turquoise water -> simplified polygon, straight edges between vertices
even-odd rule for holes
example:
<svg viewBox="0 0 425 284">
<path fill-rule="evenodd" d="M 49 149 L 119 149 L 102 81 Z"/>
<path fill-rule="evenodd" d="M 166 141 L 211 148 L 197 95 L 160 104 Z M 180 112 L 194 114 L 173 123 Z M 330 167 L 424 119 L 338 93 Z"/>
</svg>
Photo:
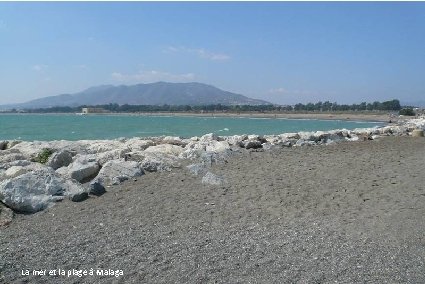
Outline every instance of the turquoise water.
<svg viewBox="0 0 425 284">
<path fill-rule="evenodd" d="M 266 119 L 239 117 L 235 118 L 223 117 L 194 117 L 160 116 L 109 115 L 89 115 L 85 116 L 75 115 L 26 115 L 5 114 L 0 116 L 0 140 L 7 140 L 16 139 L 29 141 L 38 140 L 71 140 L 94 139 L 110 139 L 122 137 L 135 137 L 158 136 L 164 135 L 169 136 L 180 136 L 185 137 L 200 136 L 204 134 L 213 132 L 219 135 L 252 134 L 279 134 L 289 132 L 327 130 L 345 128 L 350 129 L 376 126 L 381 124 L 377 122 L 362 122 L 331 120 L 314 120 Z"/>
</svg>

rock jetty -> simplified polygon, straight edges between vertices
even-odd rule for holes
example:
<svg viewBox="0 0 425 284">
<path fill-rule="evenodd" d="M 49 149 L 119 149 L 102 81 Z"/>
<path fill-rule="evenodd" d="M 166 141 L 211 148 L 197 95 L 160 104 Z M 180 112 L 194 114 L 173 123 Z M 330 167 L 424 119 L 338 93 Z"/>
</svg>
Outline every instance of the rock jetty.
<svg viewBox="0 0 425 284">
<path fill-rule="evenodd" d="M 214 134 L 207 134 L 201 137 L 184 138 L 171 136 L 140 138 L 124 138 L 112 140 L 52 141 L 0 141 L 0 226 L 9 224 L 12 212 L 33 213 L 43 210 L 66 198 L 76 202 L 83 201 L 91 195 L 100 196 L 106 192 L 109 187 L 119 184 L 126 180 L 142 177 L 147 172 L 170 171 L 176 168 L 184 168 L 192 174 L 198 176 L 206 186 L 223 186 L 227 183 L 225 177 L 215 175 L 209 170 L 214 163 L 226 163 L 230 156 L 240 151 L 265 151 L 279 147 L 295 147 L 333 144 L 343 141 L 356 141 L 373 140 L 383 136 L 411 136 L 414 131 L 425 129 L 425 118 L 403 120 L 387 126 L 349 130 L 345 129 L 326 131 L 287 133 L 276 135 L 246 135 L 218 136 Z"/>
</svg>

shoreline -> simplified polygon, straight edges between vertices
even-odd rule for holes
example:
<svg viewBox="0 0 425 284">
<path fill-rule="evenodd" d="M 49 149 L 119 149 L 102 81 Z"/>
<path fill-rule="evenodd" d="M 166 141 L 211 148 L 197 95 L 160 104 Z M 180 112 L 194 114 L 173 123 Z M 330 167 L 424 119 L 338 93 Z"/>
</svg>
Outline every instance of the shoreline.
<svg viewBox="0 0 425 284">
<path fill-rule="evenodd" d="M 377 122 L 387 122 L 391 119 L 395 122 L 401 119 L 409 119 L 409 117 L 390 117 L 389 114 L 376 113 L 372 114 L 364 113 L 283 113 L 279 112 L 273 113 L 244 112 L 238 113 L 214 112 L 197 113 L 190 112 L 142 112 L 138 113 L 95 113 L 85 114 L 83 115 L 96 116 L 108 115 L 111 116 L 169 116 L 192 117 L 211 117 L 244 118 L 256 118 L 279 119 L 291 119 L 328 120 L 354 121 Z M 77 115 L 76 113 L 0 113 L 0 115 Z"/>
</svg>

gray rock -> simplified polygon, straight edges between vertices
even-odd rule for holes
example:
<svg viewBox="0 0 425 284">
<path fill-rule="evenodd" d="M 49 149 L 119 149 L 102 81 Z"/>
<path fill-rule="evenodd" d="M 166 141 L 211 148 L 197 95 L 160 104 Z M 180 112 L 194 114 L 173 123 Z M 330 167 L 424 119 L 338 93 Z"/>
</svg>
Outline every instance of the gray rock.
<svg viewBox="0 0 425 284">
<path fill-rule="evenodd" d="M 0 150 L 6 150 L 7 149 L 8 141 L 0 141 Z"/>
<path fill-rule="evenodd" d="M 181 154 L 184 150 L 181 146 L 179 146 L 168 144 L 159 144 L 161 145 L 152 146 L 148 148 L 143 152 L 148 153 L 162 153 L 164 154 L 177 156 Z"/>
<path fill-rule="evenodd" d="M 87 199 L 88 197 L 88 192 L 81 192 L 79 193 L 68 195 L 69 199 L 74 202 L 81 202 Z"/>
<path fill-rule="evenodd" d="M 66 150 L 62 150 L 54 153 L 50 156 L 48 161 L 46 164 L 46 165 L 51 167 L 55 170 L 59 168 L 68 166 L 72 161 L 73 158 L 71 153 L 70 152 Z"/>
<path fill-rule="evenodd" d="M 230 149 L 229 150 L 221 152 L 203 152 L 200 157 L 201 162 L 206 165 L 210 166 L 214 164 L 222 164 L 227 163 L 228 160 L 232 152 Z"/>
<path fill-rule="evenodd" d="M 51 206 L 57 201 L 61 200 L 66 196 L 71 196 L 78 195 L 86 191 L 82 186 L 68 180 L 66 180 L 56 175 L 54 171 L 50 168 L 44 167 L 46 169 L 29 172 L 14 178 L 4 180 L 0 184 L 0 201 L 7 205 L 10 208 L 19 212 L 35 213 Z"/>
<path fill-rule="evenodd" d="M 207 172 L 202 179 L 202 183 L 216 186 L 222 186 L 226 184 L 226 182 L 224 178 L 220 176 L 214 174 L 210 172 Z"/>
<path fill-rule="evenodd" d="M 218 141 L 219 139 L 219 138 L 216 134 L 212 133 L 208 133 L 210 134 L 206 134 L 201 137 L 200 137 L 199 141 L 203 142 L 207 142 L 215 140 Z"/>
<path fill-rule="evenodd" d="M 255 149 L 262 148 L 262 145 L 261 141 L 257 140 L 246 140 L 242 142 L 242 146 L 247 149 Z"/>
<path fill-rule="evenodd" d="M 0 155 L 0 164 L 13 162 L 19 160 L 26 160 L 26 159 L 22 154 L 18 153 L 13 153 L 6 151 L 1 151 L 6 153 Z"/>
<path fill-rule="evenodd" d="M 90 194 L 97 196 L 100 196 L 106 193 L 105 187 L 102 185 L 100 181 L 96 180 L 92 182 L 91 182 L 89 186 Z"/>
<path fill-rule="evenodd" d="M 83 183 L 84 182 L 88 181 L 95 177 L 99 172 L 100 168 L 99 164 L 91 159 L 84 156 L 80 156 L 71 164 L 64 170 L 63 171 L 66 172 L 69 177 Z M 64 173 L 61 171 L 62 175 Z"/>
<path fill-rule="evenodd" d="M 135 177 L 143 175 L 144 173 L 140 166 L 139 162 L 131 161 L 117 160 L 113 160 L 106 163 L 102 168 L 96 178 L 97 181 L 103 182 L 106 184 L 111 184 L 115 185 L 120 183 L 125 180 Z"/>
<path fill-rule="evenodd" d="M 176 156 L 164 154 L 165 153 L 161 153 L 157 152 L 159 153 L 146 153 L 146 155 L 144 159 L 141 164 L 141 167 L 145 170 L 150 172 L 163 171 L 170 171 L 174 168 L 178 168 L 182 166 L 179 160 Z"/>
</svg>

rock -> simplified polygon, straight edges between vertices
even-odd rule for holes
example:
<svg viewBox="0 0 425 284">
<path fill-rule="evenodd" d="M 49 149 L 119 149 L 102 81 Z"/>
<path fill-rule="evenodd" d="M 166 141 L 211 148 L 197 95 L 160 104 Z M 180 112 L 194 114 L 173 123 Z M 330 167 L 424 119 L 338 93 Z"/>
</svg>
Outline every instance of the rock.
<svg viewBox="0 0 425 284">
<path fill-rule="evenodd" d="M 8 145 L 8 141 L 0 141 L 0 150 L 6 150 Z"/>
<path fill-rule="evenodd" d="M 73 194 L 68 196 L 71 201 L 76 202 L 81 202 L 87 199 L 88 197 L 88 192 L 81 192 L 79 193 Z"/>
<path fill-rule="evenodd" d="M 6 150 L 7 151 L 2 151 L 2 156 L 1 154 L 0 157 L 0 164 L 13 162 L 19 160 L 26 160 L 26 157 L 19 153 L 13 153 L 9 152 Z M 3 152 L 4 152 L 6 153 L 3 154 Z"/>
<path fill-rule="evenodd" d="M 184 150 L 182 147 L 174 145 L 168 144 L 159 144 L 161 145 L 153 146 L 152 146 L 146 149 L 145 152 L 150 153 L 162 153 L 170 155 L 177 156 L 183 152 Z"/>
<path fill-rule="evenodd" d="M 208 133 L 210 134 L 206 134 L 202 136 L 199 140 L 201 142 L 209 142 L 214 140 L 217 141 L 219 140 L 219 138 L 216 134 L 212 133 Z"/>
<path fill-rule="evenodd" d="M 144 159 L 141 164 L 141 167 L 145 170 L 150 172 L 163 171 L 171 171 L 173 167 L 174 168 L 178 168 L 182 166 L 179 160 L 176 156 L 170 155 L 165 154 L 160 152 L 152 153 L 147 152 L 144 154 L 146 154 Z"/>
<path fill-rule="evenodd" d="M 187 159 L 192 160 L 200 158 L 203 153 L 205 153 L 205 149 L 187 149 L 179 155 L 179 158 L 182 159 Z"/>
<path fill-rule="evenodd" d="M 42 210 L 54 205 L 56 201 L 62 200 L 66 196 L 71 196 L 78 195 L 86 191 L 83 187 L 71 181 L 63 179 L 56 175 L 54 171 L 50 168 L 46 167 L 42 170 L 31 171 L 17 177 L 5 180 L 0 183 L 0 200 L 10 208 L 19 212 L 34 213 Z"/>
<path fill-rule="evenodd" d="M 99 182 L 101 181 L 96 180 L 92 182 L 91 182 L 89 186 L 90 194 L 97 196 L 100 196 L 106 193 L 105 187 Z"/>
<path fill-rule="evenodd" d="M 226 141 L 231 145 L 241 146 L 241 143 L 242 141 L 247 139 L 249 137 L 246 135 L 232 135 L 234 136 L 229 136 L 225 137 L 225 141 Z"/>
<path fill-rule="evenodd" d="M 13 141 L 8 141 L 7 148 L 7 149 L 11 149 L 12 148 L 16 145 L 22 142 L 23 141 L 17 140 L 11 140 Z"/>
<path fill-rule="evenodd" d="M 72 161 L 73 158 L 71 153 L 69 151 L 65 150 L 61 150 L 52 154 L 49 158 L 46 164 L 46 165 L 51 167 L 55 170 L 59 168 L 68 166 Z"/>
<path fill-rule="evenodd" d="M 2 203 L 0 203 L 0 227 L 9 225 L 12 222 L 14 215 L 13 211 Z"/>
<path fill-rule="evenodd" d="M 424 130 L 420 129 L 416 129 L 412 131 L 412 137 L 424 137 Z"/>
<path fill-rule="evenodd" d="M 9 168 L 5 171 L 5 174 L 6 178 L 13 178 L 18 176 L 27 172 L 27 171 L 24 167 L 20 166 L 13 166 Z"/>
<path fill-rule="evenodd" d="M 120 183 L 131 178 L 143 175 L 144 173 L 140 166 L 139 162 L 131 161 L 117 160 L 113 160 L 106 163 L 102 168 L 97 176 L 95 180 L 108 184 L 115 185 Z"/>
<path fill-rule="evenodd" d="M 129 161 L 131 161 L 142 162 L 146 156 L 146 153 L 143 151 L 137 151 L 133 152 L 129 152 L 124 155 L 124 160 Z"/>
<path fill-rule="evenodd" d="M 153 146 L 156 144 L 151 140 L 145 140 L 137 138 L 131 138 L 133 139 L 129 139 L 126 143 L 126 147 L 130 150 L 130 152 L 138 151 L 142 151 L 148 148 L 149 147 Z"/>
<path fill-rule="evenodd" d="M 255 149 L 262 148 L 262 145 L 261 141 L 257 140 L 246 140 L 242 142 L 242 147 L 248 149 Z"/>
<path fill-rule="evenodd" d="M 213 185 L 218 186 L 222 186 L 226 184 L 225 179 L 222 177 L 214 174 L 210 172 L 207 172 L 202 179 L 202 183 L 205 184 Z"/>
<path fill-rule="evenodd" d="M 101 167 L 109 161 L 114 160 L 119 160 L 127 157 L 127 153 L 129 152 L 129 149 L 127 148 L 123 149 L 117 149 L 108 151 L 95 155 L 95 159 Z"/>
<path fill-rule="evenodd" d="M 75 161 L 67 167 L 65 171 L 70 178 L 74 179 L 79 182 L 83 183 L 92 179 L 97 175 L 100 169 L 99 164 L 90 157 L 88 156 L 78 156 Z M 63 174 L 63 171 L 59 172 Z"/>
<path fill-rule="evenodd" d="M 226 151 L 231 148 L 230 147 L 229 143 L 226 141 L 217 141 L 213 140 L 206 145 L 205 150 L 209 152 L 221 152 Z"/>
<path fill-rule="evenodd" d="M 167 144 L 174 145 L 182 147 L 184 147 L 190 142 L 185 140 L 180 137 L 165 136 L 160 143 L 163 144 Z"/>
<path fill-rule="evenodd" d="M 201 164 L 200 163 L 196 164 L 192 164 L 187 166 L 188 171 L 194 175 L 198 176 L 199 175 L 203 175 L 207 172 L 207 168 L 206 168 L 205 164 Z"/>
<path fill-rule="evenodd" d="M 228 151 L 220 152 L 203 152 L 200 157 L 201 162 L 206 165 L 210 166 L 215 163 L 216 164 L 222 164 L 226 163 L 228 159 L 231 154 L 231 150 L 226 150 Z"/>
</svg>

